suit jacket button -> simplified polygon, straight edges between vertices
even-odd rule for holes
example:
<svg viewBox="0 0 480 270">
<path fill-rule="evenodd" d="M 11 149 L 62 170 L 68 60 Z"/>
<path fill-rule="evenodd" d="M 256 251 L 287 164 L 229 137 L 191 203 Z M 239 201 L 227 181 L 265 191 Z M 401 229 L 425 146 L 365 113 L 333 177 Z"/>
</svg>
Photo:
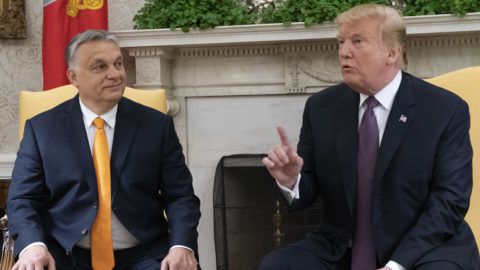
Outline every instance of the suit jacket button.
<svg viewBox="0 0 480 270">
<path fill-rule="evenodd" d="M 70 255 L 70 251 L 68 250 L 66 250 L 66 254 L 67 256 Z"/>
<path fill-rule="evenodd" d="M 87 228 L 83 229 L 81 233 L 83 234 L 81 235 L 83 235 L 87 234 L 88 230 L 86 229 Z"/>
<path fill-rule="evenodd" d="M 97 202 L 94 202 L 92 206 L 94 209 L 97 209 L 98 205 Z"/>
</svg>

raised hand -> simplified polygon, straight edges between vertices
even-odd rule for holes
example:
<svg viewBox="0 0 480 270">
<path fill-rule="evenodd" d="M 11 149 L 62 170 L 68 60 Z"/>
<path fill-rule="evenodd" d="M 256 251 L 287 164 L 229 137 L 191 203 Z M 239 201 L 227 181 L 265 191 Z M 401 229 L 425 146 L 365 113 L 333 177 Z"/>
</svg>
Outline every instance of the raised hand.
<svg viewBox="0 0 480 270">
<path fill-rule="evenodd" d="M 283 186 L 287 188 L 292 189 L 295 184 L 296 183 L 302 167 L 303 165 L 303 160 L 294 150 L 283 127 L 277 126 L 277 131 L 279 135 L 281 143 L 272 149 L 268 150 L 268 157 L 265 157 L 262 161 L 265 166 L 273 177 Z"/>
</svg>

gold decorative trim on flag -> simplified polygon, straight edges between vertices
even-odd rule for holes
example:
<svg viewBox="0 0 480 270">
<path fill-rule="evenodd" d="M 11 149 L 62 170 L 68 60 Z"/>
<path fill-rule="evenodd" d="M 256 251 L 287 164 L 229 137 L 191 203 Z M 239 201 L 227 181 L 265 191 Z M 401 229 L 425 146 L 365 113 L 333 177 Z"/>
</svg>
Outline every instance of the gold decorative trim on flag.
<svg viewBox="0 0 480 270">
<path fill-rule="evenodd" d="M 67 15 L 71 17 L 75 17 L 77 16 L 79 11 L 88 9 L 91 10 L 97 10 L 102 8 L 104 3 L 104 0 L 68 0 L 67 6 L 66 9 Z"/>
</svg>

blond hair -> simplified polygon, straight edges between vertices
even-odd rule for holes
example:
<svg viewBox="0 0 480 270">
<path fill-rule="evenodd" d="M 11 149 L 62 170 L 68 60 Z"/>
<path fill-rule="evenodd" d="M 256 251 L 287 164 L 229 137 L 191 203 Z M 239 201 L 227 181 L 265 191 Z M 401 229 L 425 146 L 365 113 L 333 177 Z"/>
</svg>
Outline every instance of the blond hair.
<svg viewBox="0 0 480 270">
<path fill-rule="evenodd" d="M 404 67 L 408 64 L 407 53 L 407 48 L 406 27 L 402 16 L 393 8 L 388 6 L 375 4 L 362 4 L 347 10 L 337 16 L 335 22 L 339 25 L 369 18 L 379 18 L 383 20 L 381 27 L 381 37 L 383 42 L 388 46 L 392 48 L 397 47 L 400 51 L 402 57 L 399 58 L 400 62 L 400 68 Z"/>
</svg>

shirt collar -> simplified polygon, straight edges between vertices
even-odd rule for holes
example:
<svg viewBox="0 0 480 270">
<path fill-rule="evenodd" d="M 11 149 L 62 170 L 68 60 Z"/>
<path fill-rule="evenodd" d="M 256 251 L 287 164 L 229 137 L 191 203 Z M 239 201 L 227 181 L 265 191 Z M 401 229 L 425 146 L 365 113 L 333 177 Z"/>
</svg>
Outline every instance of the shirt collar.
<svg viewBox="0 0 480 270">
<path fill-rule="evenodd" d="M 116 119 L 116 115 L 118 107 L 118 104 L 116 105 L 110 110 L 102 115 L 98 115 L 93 112 L 87 107 L 85 105 L 81 100 L 79 97 L 79 101 L 81 109 L 84 118 L 85 124 L 86 122 L 89 128 L 92 124 L 94 119 L 98 117 L 101 117 L 111 129 L 115 127 Z"/>
<path fill-rule="evenodd" d="M 395 96 L 399 89 L 402 78 L 402 72 L 401 70 L 397 72 L 397 73 L 393 80 L 376 94 L 374 95 L 377 100 L 385 109 L 390 110 L 392 106 Z M 362 107 L 365 101 L 369 96 L 364 94 L 360 93 L 360 100 L 359 107 Z"/>
</svg>

